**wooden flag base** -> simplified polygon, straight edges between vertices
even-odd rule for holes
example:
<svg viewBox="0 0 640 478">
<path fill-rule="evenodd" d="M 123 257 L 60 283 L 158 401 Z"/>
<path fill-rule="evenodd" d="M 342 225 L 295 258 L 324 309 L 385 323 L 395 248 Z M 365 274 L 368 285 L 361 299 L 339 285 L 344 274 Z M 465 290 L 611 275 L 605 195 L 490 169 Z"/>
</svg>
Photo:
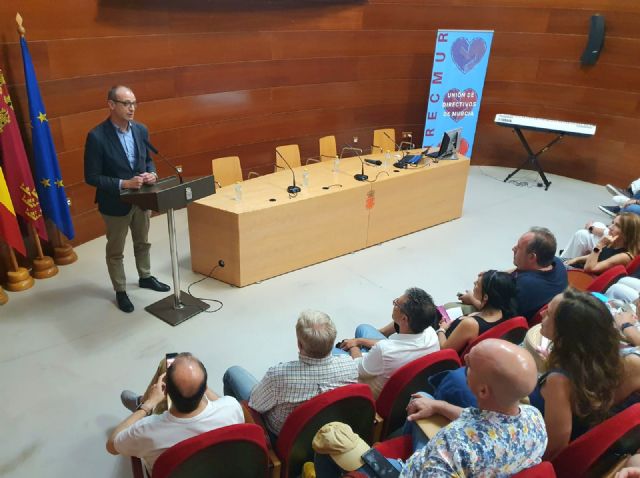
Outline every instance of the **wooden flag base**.
<svg viewBox="0 0 640 478">
<path fill-rule="evenodd" d="M 52 258 L 48 256 L 44 256 L 40 257 L 33 258 L 33 269 L 32 273 L 34 278 L 39 279 L 46 279 L 54 276 L 58 273 L 58 269 L 54 262 Z"/>
<path fill-rule="evenodd" d="M 14 292 L 22 291 L 26 290 L 30 288 L 34 285 L 34 280 L 29 274 L 28 270 L 22 267 L 18 267 L 16 271 L 7 271 L 7 282 L 5 286 L 7 290 Z"/>
<path fill-rule="evenodd" d="M 7 303 L 8 301 L 8 297 L 6 293 L 3 289 L 4 288 L 0 287 L 0 305 L 3 305 Z"/>
<path fill-rule="evenodd" d="M 77 261 L 78 257 L 73 248 L 70 244 L 64 244 L 58 247 L 54 247 L 54 258 L 55 264 L 60 265 L 68 265 Z"/>
</svg>

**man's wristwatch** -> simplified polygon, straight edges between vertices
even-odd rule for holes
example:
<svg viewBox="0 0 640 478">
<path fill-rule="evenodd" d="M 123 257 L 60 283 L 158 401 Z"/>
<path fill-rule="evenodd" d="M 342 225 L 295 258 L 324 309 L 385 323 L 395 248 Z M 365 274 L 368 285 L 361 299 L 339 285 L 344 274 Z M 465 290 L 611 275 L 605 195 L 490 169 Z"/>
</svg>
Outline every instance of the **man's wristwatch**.
<svg viewBox="0 0 640 478">
<path fill-rule="evenodd" d="M 632 327 L 633 325 L 633 324 L 629 322 L 625 322 L 620 326 L 620 330 L 623 331 L 629 327 Z"/>
<path fill-rule="evenodd" d="M 595 253 L 599 253 L 601 250 L 600 248 L 596 246 L 596 247 L 593 248 L 593 252 Z"/>
</svg>

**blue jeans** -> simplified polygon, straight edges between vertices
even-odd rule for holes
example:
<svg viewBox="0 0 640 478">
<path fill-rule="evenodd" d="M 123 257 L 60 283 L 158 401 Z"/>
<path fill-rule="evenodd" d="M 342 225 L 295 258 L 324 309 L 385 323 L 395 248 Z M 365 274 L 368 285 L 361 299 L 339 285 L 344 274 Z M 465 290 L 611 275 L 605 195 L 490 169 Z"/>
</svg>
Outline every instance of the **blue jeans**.
<svg viewBox="0 0 640 478">
<path fill-rule="evenodd" d="M 376 340 L 381 340 L 388 339 L 379 330 L 372 326 L 367 324 L 361 324 L 356 328 L 355 333 L 355 338 L 364 338 Z M 349 355 L 349 353 L 337 347 L 333 348 L 332 355 Z M 360 347 L 362 351 L 368 351 L 369 349 L 365 347 Z"/>
<path fill-rule="evenodd" d="M 232 366 L 223 374 L 223 391 L 224 395 L 232 396 L 240 401 L 245 400 L 249 400 L 253 388 L 257 385 L 258 381 L 256 378 L 245 369 L 239 366 Z"/>
</svg>

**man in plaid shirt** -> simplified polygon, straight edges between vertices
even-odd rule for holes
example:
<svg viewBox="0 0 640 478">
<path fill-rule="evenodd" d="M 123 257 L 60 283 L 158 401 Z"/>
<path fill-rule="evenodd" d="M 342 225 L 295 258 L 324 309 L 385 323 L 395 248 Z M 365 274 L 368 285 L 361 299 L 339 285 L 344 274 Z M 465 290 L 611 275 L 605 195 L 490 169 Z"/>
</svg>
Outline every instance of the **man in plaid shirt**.
<svg viewBox="0 0 640 478">
<path fill-rule="evenodd" d="M 239 400 L 249 400 L 249 406 L 264 416 L 267 427 L 274 435 L 278 435 L 287 417 L 297 405 L 324 392 L 352 383 L 357 383 L 358 375 L 357 364 L 348 356 L 336 356 L 330 355 L 336 339 L 336 328 L 329 316 L 323 312 L 308 310 L 302 312 L 296 324 L 296 331 L 299 353 L 299 360 L 278 364 L 269 368 L 260 382 L 242 367 L 234 366 L 227 370 L 223 378 L 224 394 L 233 396 Z"/>
</svg>

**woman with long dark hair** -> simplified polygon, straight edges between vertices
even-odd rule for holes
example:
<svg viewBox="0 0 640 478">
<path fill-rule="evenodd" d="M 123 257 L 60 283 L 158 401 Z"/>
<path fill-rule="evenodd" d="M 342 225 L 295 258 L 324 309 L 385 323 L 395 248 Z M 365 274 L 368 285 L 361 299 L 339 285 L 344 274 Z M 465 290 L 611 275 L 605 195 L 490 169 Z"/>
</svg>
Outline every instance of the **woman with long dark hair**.
<svg viewBox="0 0 640 478">
<path fill-rule="evenodd" d="M 620 335 L 605 304 L 590 294 L 567 289 L 564 293 L 557 295 L 550 303 L 542 322 L 541 333 L 553 343 L 547 360 L 548 372 L 540 377 L 538 385 L 530 397 L 531 404 L 537 407 L 544 415 L 549 440 L 545 457 L 551 459 L 579 435 L 629 405 L 640 388 L 640 357 L 636 355 L 620 356 Z"/>
<path fill-rule="evenodd" d="M 449 323 L 442 321 L 437 333 L 441 349 L 449 348 L 461 352 L 467 344 L 499 323 L 514 317 L 516 309 L 516 286 L 514 278 L 508 273 L 490 270 L 479 274 L 474 284 L 473 295 L 480 303 L 479 311 L 469 314 Z"/>
</svg>

